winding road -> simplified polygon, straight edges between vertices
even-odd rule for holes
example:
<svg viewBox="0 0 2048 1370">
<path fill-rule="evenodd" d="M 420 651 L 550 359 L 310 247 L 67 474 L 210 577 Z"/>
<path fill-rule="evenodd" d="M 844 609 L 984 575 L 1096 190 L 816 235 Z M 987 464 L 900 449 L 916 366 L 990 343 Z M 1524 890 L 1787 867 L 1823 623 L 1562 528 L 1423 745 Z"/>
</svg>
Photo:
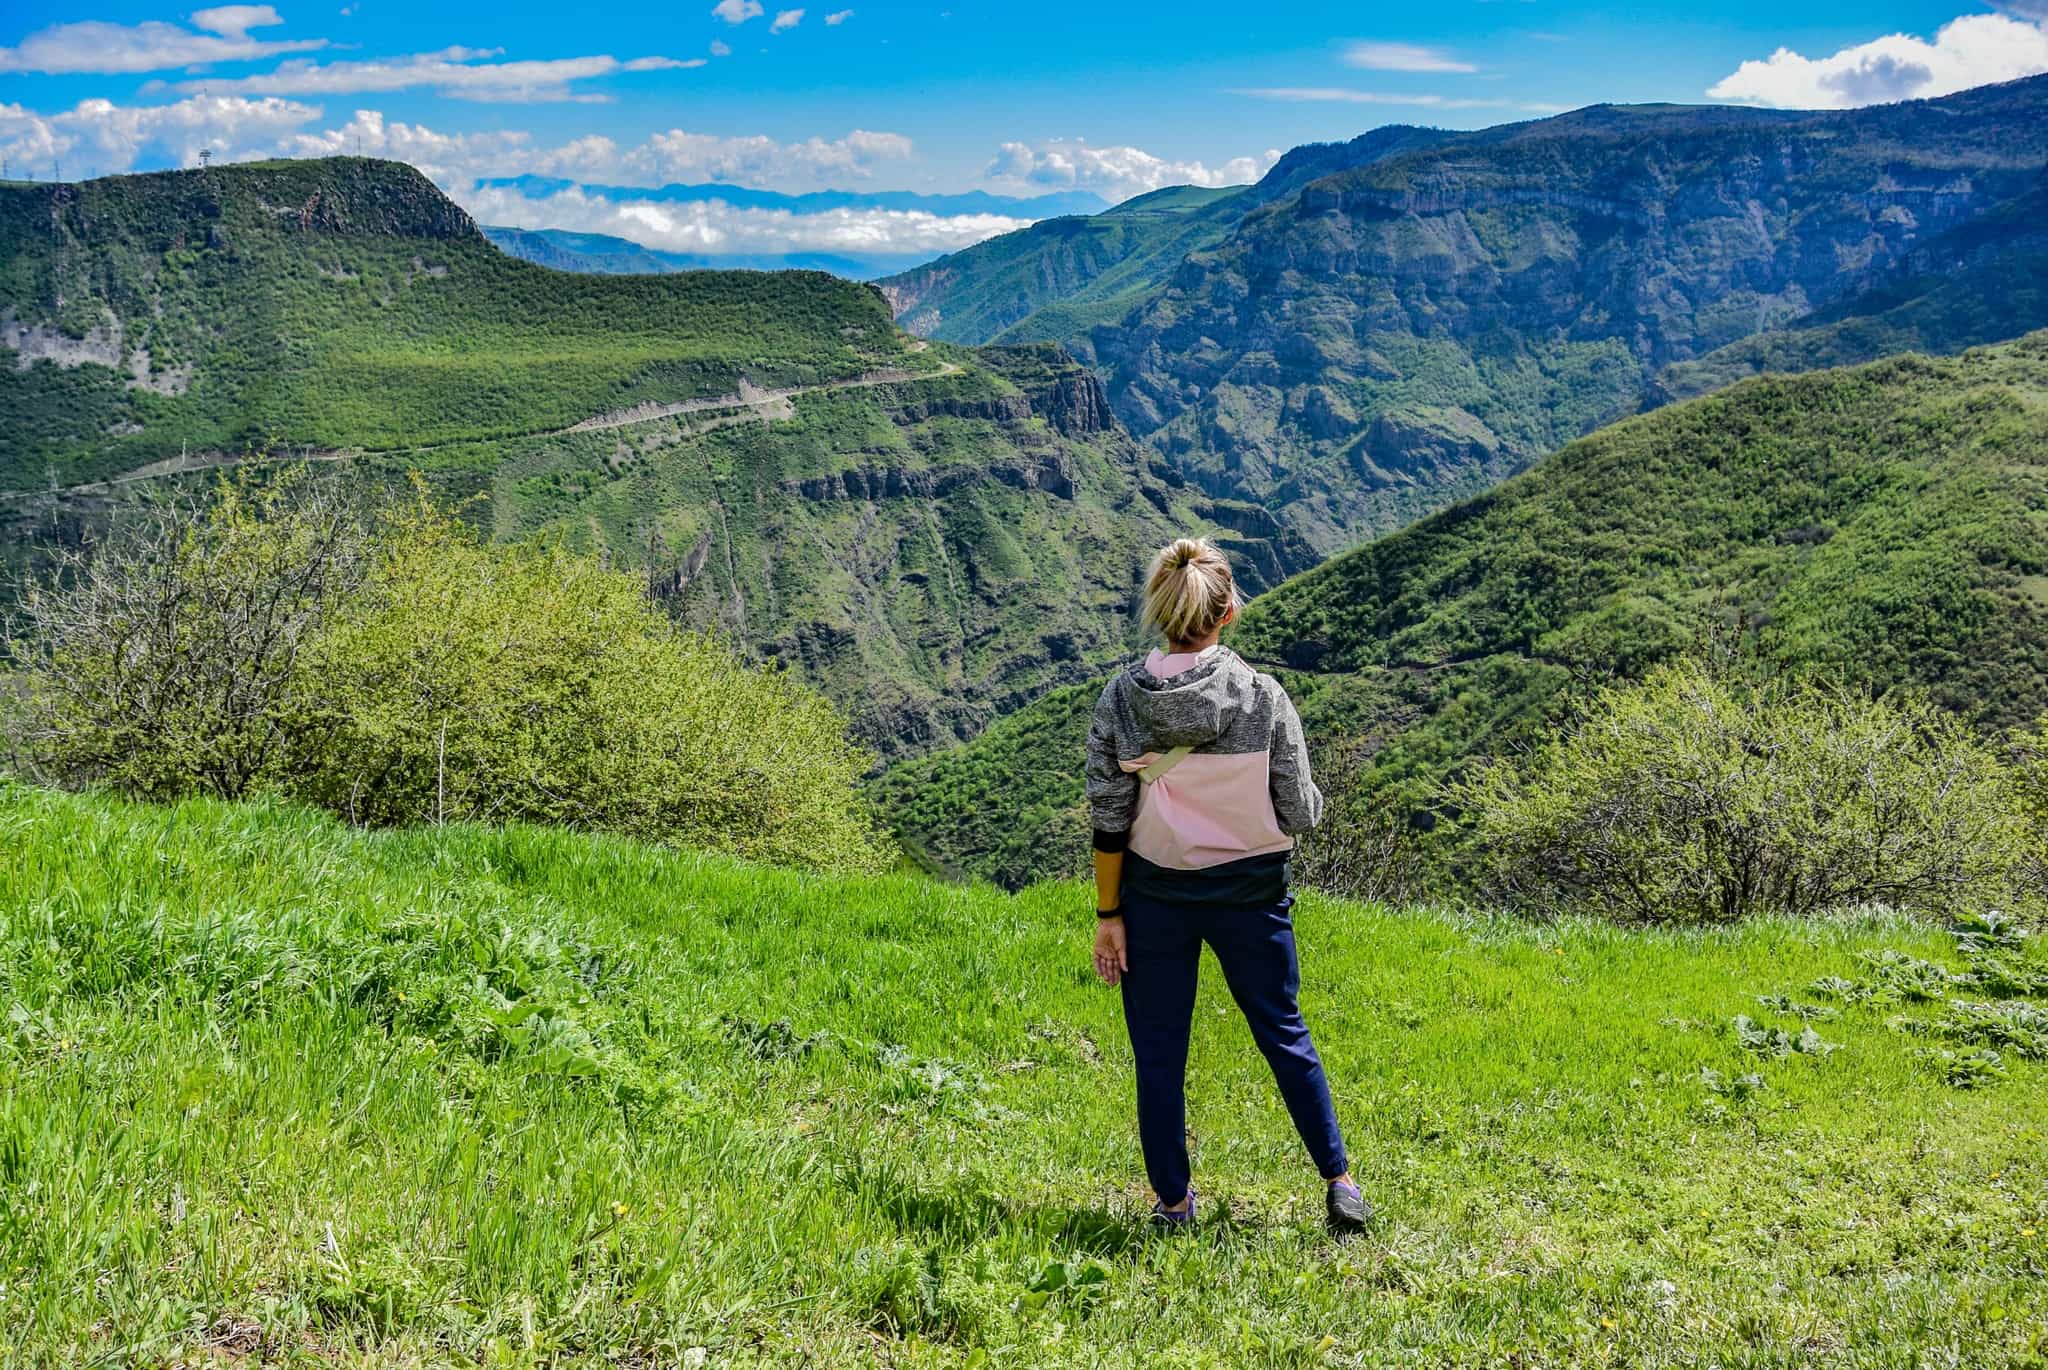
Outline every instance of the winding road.
<svg viewBox="0 0 2048 1370">
<path fill-rule="evenodd" d="M 152 462 L 120 475 L 74 485 L 22 491 L 0 491 L 0 501 L 19 501 L 110 492 L 122 486 L 173 476 L 252 465 L 345 461 L 364 456 L 422 452 L 477 442 L 511 441 L 565 436 L 627 427 L 695 413 L 715 413 L 716 421 L 702 430 L 752 422 L 766 422 L 794 417 L 793 401 L 804 395 L 927 381 L 962 374 L 963 367 L 942 358 L 937 371 L 915 372 L 893 367 L 845 380 L 774 389 L 758 387 L 741 378 L 737 393 L 670 403 L 649 403 L 594 415 L 569 426 L 496 435 L 492 437 L 389 448 L 299 448 L 237 454 L 219 451 L 186 453 Z"/>
</svg>

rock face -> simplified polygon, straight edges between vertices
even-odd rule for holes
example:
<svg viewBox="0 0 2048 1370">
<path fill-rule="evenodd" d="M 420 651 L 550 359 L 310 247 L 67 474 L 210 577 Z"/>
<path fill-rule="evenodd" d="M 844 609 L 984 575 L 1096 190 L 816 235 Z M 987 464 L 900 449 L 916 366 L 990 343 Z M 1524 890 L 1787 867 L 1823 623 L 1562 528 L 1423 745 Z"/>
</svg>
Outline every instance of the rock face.
<svg viewBox="0 0 2048 1370">
<path fill-rule="evenodd" d="M 1004 335 L 1056 338 L 1103 375 L 1114 411 L 1133 432 L 1203 490 L 1268 506 L 1326 555 L 1473 491 L 1588 430 L 1658 400 L 1657 374 L 1810 314 L 1918 259 L 1938 273 L 1963 254 L 1917 254 L 2025 194 L 2048 163 L 2048 76 L 1924 102 L 1822 113 L 1716 108 L 1598 106 L 1540 121 L 1466 133 L 1391 126 L 1346 143 L 1295 148 L 1259 184 L 1209 208 L 1208 235 L 1127 282 L 1116 266 L 1088 279 L 1065 249 L 1111 215 L 999 239 L 895 280 L 893 300 L 906 323 L 937 309 L 941 331 L 999 322 Z M 1998 339 L 1999 304 L 1985 300 L 1968 343 Z"/>
<path fill-rule="evenodd" d="M 1091 373 L 1078 371 L 1058 379 L 1047 391 L 1040 403 L 1047 420 L 1058 431 L 1070 437 L 1107 431 L 1115 426 L 1106 390 L 1099 379 Z"/>
<path fill-rule="evenodd" d="M 1352 450 L 1359 478 L 1374 488 L 1405 483 L 1414 484 L 1440 480 L 1460 470 L 1488 463 L 1500 456 L 1501 440 L 1479 419 L 1459 407 L 1437 410 L 1397 409 L 1378 415 Z"/>
<path fill-rule="evenodd" d="M 784 481 L 781 488 L 811 501 L 850 500 L 878 501 L 907 498 L 938 499 L 977 482 L 991 480 L 1018 490 L 1043 491 L 1062 499 L 1073 500 L 1077 488 L 1071 463 L 1057 453 L 1044 456 L 923 470 L 882 467 L 857 467 L 830 475 Z"/>
<path fill-rule="evenodd" d="M 1583 431 L 1641 407 L 1649 378 L 1661 369 L 1814 310 L 1938 236 L 2029 189 L 2048 157 L 2048 77 L 1919 104 L 1822 114 L 1716 109 L 1599 107 L 1541 122 L 1423 141 L 1411 136 L 1320 151 L 1288 172 L 1312 177 L 1244 218 L 1220 248 L 1187 260 L 1153 299 L 1090 339 L 1120 417 L 1206 487 L 1277 507 L 1327 552 L 1411 517 L 1432 486 L 1439 502 L 1470 487 L 1481 472 L 1510 470 Z"/>
</svg>

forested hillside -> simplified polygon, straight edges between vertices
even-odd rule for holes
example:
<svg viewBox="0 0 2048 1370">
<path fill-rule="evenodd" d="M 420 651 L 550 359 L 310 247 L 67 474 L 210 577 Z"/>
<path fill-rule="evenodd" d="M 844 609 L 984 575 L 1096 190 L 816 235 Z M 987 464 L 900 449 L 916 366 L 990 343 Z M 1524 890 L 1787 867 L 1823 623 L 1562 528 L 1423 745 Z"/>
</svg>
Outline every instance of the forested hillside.
<svg viewBox="0 0 2048 1370">
<path fill-rule="evenodd" d="M 661 277 L 568 275 L 505 257 L 417 171 L 394 163 L 332 158 L 0 189 L 0 339 L 15 361 L 0 368 L 0 553 L 18 567 L 44 542 L 73 540 L 170 481 L 206 481 L 208 468 L 309 460 L 368 488 L 420 471 L 449 498 L 488 497 L 467 514 L 502 534 L 548 533 L 638 567 L 684 622 L 716 627 L 760 654 L 797 664 L 854 714 L 862 737 L 889 754 L 958 738 L 1128 644 L 1130 598 L 1145 547 L 1181 527 L 1208 527 L 1235 545 L 1262 584 L 1313 563 L 1262 511 L 1193 491 L 1146 457 L 1114 422 L 1098 382 L 1052 348 L 972 352 L 922 343 L 897 330 L 876 290 L 818 273 L 693 272 Z"/>
<path fill-rule="evenodd" d="M 1915 347 L 1944 351 L 2014 336 L 2042 320 L 2029 232 L 2039 232 L 2038 184 L 2048 153 L 2048 77 L 1933 100 L 1820 114 L 1732 107 L 1598 106 L 1540 121 L 1470 132 L 1380 129 L 1348 144 L 1298 149 L 1256 186 L 1208 208 L 1230 217 L 1180 244 L 1157 228 L 1116 290 L 1072 268 L 1044 224 L 944 260 L 889 283 L 899 317 L 967 339 L 1024 330 L 1091 360 L 1125 423 L 1188 480 L 1266 506 L 1325 555 L 1476 492 L 1570 439 L 1674 395 L 1767 367 L 1841 364 Z M 1064 222 L 1059 243 L 1119 241 L 1108 217 Z M 1801 329 L 1741 350 L 1741 340 L 1782 325 Z"/>
<path fill-rule="evenodd" d="M 1385 799 L 1405 821 L 1425 828 L 1442 817 L 1440 786 L 1472 761 L 1534 738 L 1593 683 L 1641 675 L 1653 663 L 1712 644 L 1751 653 L 1761 665 L 1852 686 L 1924 688 L 1938 703 L 1990 729 L 2033 722 L 2048 706 L 2048 333 L 1946 359 L 1907 356 L 1858 368 L 1758 379 L 1614 425 L 1577 442 L 1502 486 L 1292 580 L 1252 604 L 1232 642 L 1245 655 L 1273 663 L 1300 701 L 1312 742 L 1326 760 L 1357 747 L 1365 758 L 1344 783 Z M 1078 768 L 1089 712 L 1085 688 L 1051 696 L 962 749 L 898 766 L 881 784 L 913 840 L 944 866 L 1015 881 L 1077 870 L 1086 855 Z"/>
</svg>

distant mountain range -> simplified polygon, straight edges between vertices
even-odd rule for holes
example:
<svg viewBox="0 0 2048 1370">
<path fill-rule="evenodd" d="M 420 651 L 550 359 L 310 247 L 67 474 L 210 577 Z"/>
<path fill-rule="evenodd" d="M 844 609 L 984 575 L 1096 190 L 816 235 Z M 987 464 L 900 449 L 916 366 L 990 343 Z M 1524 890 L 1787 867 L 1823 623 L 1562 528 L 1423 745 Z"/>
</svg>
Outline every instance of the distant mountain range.
<svg viewBox="0 0 2048 1370">
<path fill-rule="evenodd" d="M 483 225 L 482 232 L 496 246 L 510 255 L 556 270 L 602 274 L 658 274 L 702 270 L 817 270 L 852 280 L 867 281 L 903 269 L 913 259 L 901 254 L 688 254 L 653 249 L 620 237 L 555 229 L 525 229 Z"/>
<path fill-rule="evenodd" d="M 1043 222 L 880 281 L 900 319 L 918 332 L 967 343 L 1035 338 L 1059 342 L 1098 370 L 1121 419 L 1180 474 L 1208 491 L 1265 506 L 1321 553 L 1330 554 L 1487 486 L 1599 424 L 1755 368 L 1851 361 L 1907 346 L 1956 347 L 2011 336 L 2040 321 L 2039 185 L 2048 154 L 2048 76 L 1925 101 L 1820 114 L 1725 107 L 1601 106 L 1473 133 L 1397 127 L 1288 153 L 1259 184 L 1233 193 L 1163 193 L 1086 219 Z"/>
<path fill-rule="evenodd" d="M 954 194 L 932 194 L 908 191 L 861 192 L 837 190 L 790 194 L 720 183 L 666 185 L 650 187 L 593 184 L 529 174 L 481 180 L 480 186 L 509 189 L 537 199 L 575 188 L 585 196 L 615 201 L 638 200 L 670 203 L 719 201 L 737 208 L 779 210 L 802 214 L 847 209 L 871 209 L 923 212 L 941 216 L 987 214 L 1036 220 L 1064 215 L 1093 214 L 1111 207 L 1108 201 L 1090 191 L 1069 191 L 1018 197 L 976 191 Z"/>
<path fill-rule="evenodd" d="M 777 211 L 799 216 L 854 210 L 924 213 L 939 217 L 986 215 L 1029 220 L 1092 214 L 1108 208 L 1108 202 L 1089 191 L 1063 192 L 1031 197 L 1002 196 L 979 191 L 944 195 L 902 191 L 854 192 L 833 190 L 794 195 L 724 184 L 670 185 L 654 188 L 590 184 L 533 175 L 482 180 L 480 188 L 509 190 L 537 202 L 573 189 L 581 196 L 614 202 L 697 203 L 719 202 L 740 209 Z M 869 280 L 904 271 L 925 260 L 925 254 L 896 252 L 684 253 L 652 248 L 622 237 L 552 228 L 486 226 L 485 234 L 505 252 L 555 269 L 608 274 L 638 274 L 709 269 L 822 270 L 853 280 Z"/>
</svg>

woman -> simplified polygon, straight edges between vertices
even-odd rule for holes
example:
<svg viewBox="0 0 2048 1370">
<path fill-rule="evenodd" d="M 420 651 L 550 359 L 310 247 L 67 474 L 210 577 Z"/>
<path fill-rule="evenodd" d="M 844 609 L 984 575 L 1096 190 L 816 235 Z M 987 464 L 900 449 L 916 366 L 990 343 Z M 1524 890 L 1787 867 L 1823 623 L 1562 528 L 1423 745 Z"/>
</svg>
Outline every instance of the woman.
<svg viewBox="0 0 2048 1370">
<path fill-rule="evenodd" d="M 1295 836 L 1320 822 L 1323 798 L 1312 781 L 1298 716 L 1283 688 L 1216 641 L 1239 606 L 1228 561 L 1207 540 L 1181 539 L 1156 554 L 1147 579 L 1142 612 L 1166 644 L 1110 681 L 1096 708 L 1088 746 L 1087 783 L 1093 818 L 1098 920 L 1093 957 L 1100 976 L 1121 989 L 1136 1066 L 1140 1139 L 1160 1225 L 1186 1227 L 1196 1216 L 1184 1119 L 1185 1070 L 1202 942 L 1209 943 L 1271 1069 L 1295 1125 L 1327 1185 L 1326 1210 L 1333 1229 L 1362 1229 L 1373 1212 L 1349 1172 L 1327 1080 L 1297 1003 L 1299 978 L 1286 871 Z"/>
</svg>

